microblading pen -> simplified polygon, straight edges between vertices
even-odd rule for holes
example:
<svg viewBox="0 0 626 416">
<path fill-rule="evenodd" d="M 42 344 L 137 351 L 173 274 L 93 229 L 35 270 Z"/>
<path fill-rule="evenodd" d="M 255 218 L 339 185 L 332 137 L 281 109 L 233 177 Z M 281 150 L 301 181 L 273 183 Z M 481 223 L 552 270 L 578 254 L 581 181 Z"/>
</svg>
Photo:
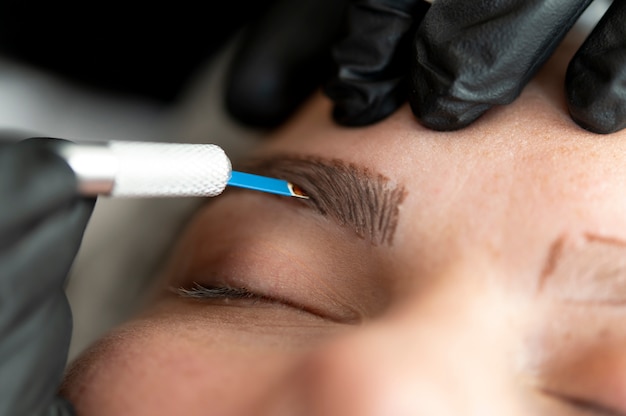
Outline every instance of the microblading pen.
<svg viewBox="0 0 626 416">
<path fill-rule="evenodd" d="M 221 194 L 227 185 L 250 189 L 268 193 L 301 198 L 308 198 L 299 188 L 284 180 L 240 172 L 232 171 L 231 161 L 219 146 L 212 144 L 200 144 L 118 141 L 111 141 L 99 143 L 80 143 L 62 140 L 51 140 L 51 147 L 64 158 L 77 176 L 79 193 L 86 196 L 105 195 L 115 197 L 212 197 Z"/>
</svg>

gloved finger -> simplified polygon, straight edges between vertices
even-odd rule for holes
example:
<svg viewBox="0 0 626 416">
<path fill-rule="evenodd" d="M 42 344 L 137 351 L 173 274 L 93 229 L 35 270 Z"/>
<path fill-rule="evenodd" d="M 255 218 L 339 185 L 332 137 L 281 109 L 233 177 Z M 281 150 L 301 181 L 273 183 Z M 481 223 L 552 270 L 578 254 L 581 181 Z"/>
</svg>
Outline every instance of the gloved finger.
<svg viewBox="0 0 626 416">
<path fill-rule="evenodd" d="M 76 253 L 87 221 L 95 203 L 95 199 L 84 199 L 77 194 L 76 177 L 63 159 L 33 139 L 17 144 L 0 147 L 0 199 L 2 203 L 0 210 L 0 259 L 3 259 L 0 276 L 2 283 L 11 282 L 22 285 L 36 276 L 48 272 L 59 275 L 62 270 L 67 271 Z M 40 239 L 63 242 L 56 248 L 52 242 L 42 248 L 40 244 Z M 55 280 L 44 280 L 38 283 L 37 287 L 45 288 L 49 281 L 55 287 L 59 286 Z M 25 259 L 37 259 L 29 262 Z"/>
<path fill-rule="evenodd" d="M 484 0 L 466 0 L 448 1 L 442 0 L 434 2 L 417 31 L 411 68 L 409 98 L 413 112 L 423 125 L 436 130 L 455 130 L 469 125 L 494 105 L 503 105 L 512 102 L 520 93 L 522 89 L 551 54 L 587 6 L 591 0 L 565 0 L 558 3 L 538 0 L 508 0 L 495 2 Z"/>
<path fill-rule="evenodd" d="M 333 118 L 340 124 L 354 126 L 371 124 L 387 116 L 406 101 L 406 80 L 411 29 L 416 27 L 426 13 L 429 5 L 421 0 L 359 0 L 352 3 L 347 11 L 346 34 L 334 49 L 334 60 L 338 67 L 338 74 L 325 86 L 325 93 L 334 101 Z"/>
<path fill-rule="evenodd" d="M 257 127 L 275 127 L 284 121 L 298 106 L 330 74 L 331 66 L 330 49 L 338 34 L 347 0 L 277 0 L 265 16 L 261 17 L 248 30 L 231 64 L 226 86 L 225 101 L 227 109 L 232 116 L 242 123 Z"/>
<path fill-rule="evenodd" d="M 61 397 L 55 397 L 54 401 L 44 411 L 40 416 L 77 416 L 73 406 L 70 402 L 65 399 Z"/>
<path fill-rule="evenodd" d="M 0 380 L 0 415 L 36 415 L 49 410 L 49 405 L 53 405 L 59 413 L 68 406 L 59 406 L 55 396 L 65 367 L 71 334 L 72 321 L 68 303 L 63 290 L 65 279 L 76 254 L 95 201 L 76 196 L 76 179 L 62 159 L 32 141 L 0 146 L 0 279 Z"/>
<path fill-rule="evenodd" d="M 47 150 L 46 146 L 39 140 L 26 140 L 18 143 L 0 143 L 0 199 L 2 203 L 0 207 L 0 229 L 5 237 L 12 226 L 20 228 L 64 204 L 76 196 L 76 178 L 70 167 L 59 157 Z"/>
<path fill-rule="evenodd" d="M 566 78 L 567 99 L 570 113 L 573 119 L 582 127 L 595 133 L 610 133 L 626 128 L 626 2 L 620 1 L 614 1 L 608 10 L 573 58 L 568 67 Z"/>
<path fill-rule="evenodd" d="M 0 376 L 3 386 L 0 396 L 0 414 L 23 415 L 36 415 L 43 411 L 53 401 L 64 372 L 71 337 L 72 321 L 69 305 L 63 289 L 64 282 L 78 248 L 93 205 L 92 201 L 80 200 L 56 212 L 26 232 L 13 247 L 3 251 L 0 255 L 0 302 L 3 312 L 0 317 L 0 332 L 2 339 L 0 346 L 0 355 L 3 363 L 0 367 Z"/>
</svg>

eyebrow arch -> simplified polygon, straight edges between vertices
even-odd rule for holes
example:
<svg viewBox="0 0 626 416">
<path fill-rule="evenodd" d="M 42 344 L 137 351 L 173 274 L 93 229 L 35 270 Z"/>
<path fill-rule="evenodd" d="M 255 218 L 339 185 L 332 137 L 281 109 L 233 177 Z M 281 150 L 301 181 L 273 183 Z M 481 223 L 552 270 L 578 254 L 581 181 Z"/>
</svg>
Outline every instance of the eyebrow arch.
<svg viewBox="0 0 626 416">
<path fill-rule="evenodd" d="M 301 188 L 311 199 L 299 201 L 310 206 L 322 215 L 331 218 L 341 225 L 350 227 L 359 237 L 368 239 L 375 245 L 382 244 L 391 245 L 399 217 L 399 208 L 406 195 L 404 187 L 392 183 L 387 177 L 356 165 L 337 159 L 328 159 L 312 156 L 281 155 L 268 158 L 249 159 L 239 168 L 253 173 L 275 177 L 286 180 Z"/>
<path fill-rule="evenodd" d="M 626 306 L 626 254 L 626 241 L 616 238 L 589 233 L 585 233 L 576 239 L 563 235 L 556 240 L 551 246 L 546 263 L 540 277 L 538 292 L 547 292 L 569 303 L 577 303 L 615 305 Z"/>
</svg>

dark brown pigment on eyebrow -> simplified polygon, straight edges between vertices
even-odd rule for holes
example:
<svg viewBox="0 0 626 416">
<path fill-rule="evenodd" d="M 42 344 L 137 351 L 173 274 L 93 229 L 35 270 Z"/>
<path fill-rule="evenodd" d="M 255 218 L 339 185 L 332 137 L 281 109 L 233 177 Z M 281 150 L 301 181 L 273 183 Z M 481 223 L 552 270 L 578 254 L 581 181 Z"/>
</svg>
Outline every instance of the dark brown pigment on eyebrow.
<svg viewBox="0 0 626 416">
<path fill-rule="evenodd" d="M 259 174 L 271 176 L 286 180 L 300 188 L 310 199 L 301 201 L 310 205 L 324 216 L 330 216 L 341 224 L 352 228 L 360 238 L 369 238 L 373 244 L 384 244 L 391 245 L 399 217 L 399 207 L 405 197 L 406 193 L 403 187 L 391 184 L 389 179 L 379 174 L 373 174 L 367 169 L 336 159 L 326 159 L 309 156 L 302 157 L 280 156 L 268 159 L 250 160 L 243 168 Z"/>
</svg>

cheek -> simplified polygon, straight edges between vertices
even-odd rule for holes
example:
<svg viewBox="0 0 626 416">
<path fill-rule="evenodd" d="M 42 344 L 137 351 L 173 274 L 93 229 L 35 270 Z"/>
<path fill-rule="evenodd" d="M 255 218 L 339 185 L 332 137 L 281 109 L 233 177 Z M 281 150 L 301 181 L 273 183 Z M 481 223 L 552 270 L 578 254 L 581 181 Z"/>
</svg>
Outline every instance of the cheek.
<svg viewBox="0 0 626 416">
<path fill-rule="evenodd" d="M 253 414 L 256 403 L 268 392 L 289 366 L 294 354 L 287 352 L 223 347 L 230 345 L 238 345 L 237 335 L 227 331 L 215 331 L 198 334 L 179 324 L 172 325 L 147 321 L 138 321 L 129 324 L 112 333 L 88 350 L 71 366 L 64 383 L 62 394 L 72 402 L 80 415 L 104 415 L 121 414 L 144 415 L 165 415 L 180 414 L 188 416 L 212 414 Z"/>
</svg>

